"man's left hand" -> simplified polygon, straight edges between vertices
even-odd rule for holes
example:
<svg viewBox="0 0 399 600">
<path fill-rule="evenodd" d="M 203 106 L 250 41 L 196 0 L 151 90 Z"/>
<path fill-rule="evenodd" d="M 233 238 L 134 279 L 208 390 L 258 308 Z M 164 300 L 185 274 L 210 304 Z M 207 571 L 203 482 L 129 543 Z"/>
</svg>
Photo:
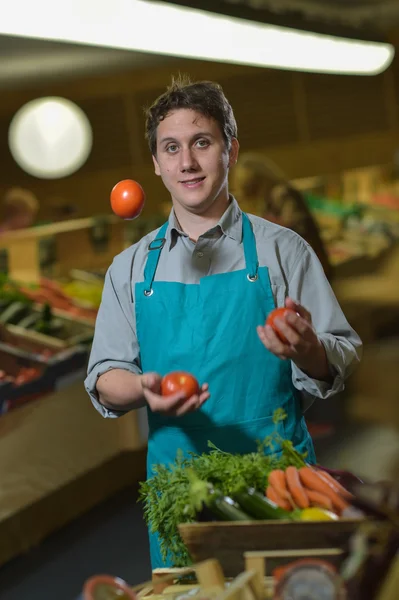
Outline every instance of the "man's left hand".
<svg viewBox="0 0 399 600">
<path fill-rule="evenodd" d="M 257 330 L 260 340 L 267 349 L 282 360 L 291 359 L 299 369 L 314 379 L 328 381 L 332 379 L 324 346 L 318 337 L 313 327 L 310 313 L 302 306 L 290 298 L 286 298 L 285 303 L 286 308 L 292 309 L 296 313 L 289 313 L 283 318 L 276 318 L 274 324 L 287 340 L 287 344 L 281 340 L 270 325 L 258 326 Z"/>
</svg>

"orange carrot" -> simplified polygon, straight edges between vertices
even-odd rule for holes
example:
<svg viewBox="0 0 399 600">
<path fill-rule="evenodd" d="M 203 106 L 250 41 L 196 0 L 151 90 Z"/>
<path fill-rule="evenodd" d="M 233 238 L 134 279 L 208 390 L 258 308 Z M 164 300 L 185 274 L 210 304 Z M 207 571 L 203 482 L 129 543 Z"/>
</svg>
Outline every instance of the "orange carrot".
<svg viewBox="0 0 399 600">
<path fill-rule="evenodd" d="M 266 494 L 267 498 L 276 504 L 281 508 L 288 511 L 291 511 L 292 509 L 290 502 L 286 499 L 281 497 L 272 485 L 269 485 L 266 490 Z"/>
<path fill-rule="evenodd" d="M 291 509 L 295 509 L 296 507 L 291 495 L 287 488 L 286 476 L 284 471 L 280 469 L 275 469 L 269 474 L 268 481 L 269 485 L 272 485 L 275 490 L 281 498 L 288 500 L 290 504 Z"/>
<path fill-rule="evenodd" d="M 341 512 L 350 505 L 338 494 L 332 488 L 325 480 L 323 480 L 315 470 L 309 467 L 303 467 L 299 469 L 300 479 L 305 487 L 311 490 L 317 491 L 327 496 L 332 502 L 334 508 L 340 512 Z"/>
<path fill-rule="evenodd" d="M 289 466 L 285 471 L 286 480 L 288 489 L 291 494 L 294 501 L 297 506 L 302 509 L 308 508 L 310 504 L 306 491 L 301 482 L 299 476 L 298 470 L 293 466 Z"/>
<path fill-rule="evenodd" d="M 283 498 L 288 498 L 288 493 L 286 479 L 284 471 L 279 469 L 277 469 L 270 472 L 268 479 L 268 483 L 273 486 L 276 491 Z"/>
<path fill-rule="evenodd" d="M 317 469 L 317 466 L 315 469 L 319 476 L 331 485 L 334 490 L 335 491 L 343 496 L 348 499 L 352 498 L 354 496 L 344 487 L 331 475 L 327 472 L 323 470 Z"/>
<path fill-rule="evenodd" d="M 333 510 L 332 501 L 325 495 L 319 492 L 313 490 L 307 489 L 307 494 L 311 505 L 321 507 L 331 511 Z"/>
</svg>

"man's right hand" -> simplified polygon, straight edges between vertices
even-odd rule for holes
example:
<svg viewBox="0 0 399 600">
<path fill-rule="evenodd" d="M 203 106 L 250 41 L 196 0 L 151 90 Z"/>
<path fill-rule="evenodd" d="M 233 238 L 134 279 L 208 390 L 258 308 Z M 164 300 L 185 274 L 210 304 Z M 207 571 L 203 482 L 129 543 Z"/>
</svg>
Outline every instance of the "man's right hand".
<svg viewBox="0 0 399 600">
<path fill-rule="evenodd" d="M 199 395 L 194 395 L 189 398 L 185 396 L 184 392 L 180 392 L 172 395 L 166 396 L 161 396 L 161 376 L 156 373 L 149 372 L 141 375 L 141 384 L 143 392 L 143 396 L 148 404 L 152 412 L 157 412 L 162 413 L 168 416 L 180 416 L 199 409 L 210 396 L 208 389 L 208 384 L 202 384 Z"/>
</svg>

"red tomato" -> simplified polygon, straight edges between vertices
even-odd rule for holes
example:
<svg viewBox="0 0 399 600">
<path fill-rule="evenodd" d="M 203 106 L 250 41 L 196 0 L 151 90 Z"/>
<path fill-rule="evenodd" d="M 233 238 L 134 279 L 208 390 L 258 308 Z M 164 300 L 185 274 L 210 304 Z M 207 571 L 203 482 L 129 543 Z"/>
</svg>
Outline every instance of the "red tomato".
<svg viewBox="0 0 399 600">
<path fill-rule="evenodd" d="M 133 219 L 139 216 L 143 208 L 145 200 L 145 194 L 143 188 L 135 181 L 127 179 L 121 181 L 114 186 L 111 192 L 110 199 L 112 210 L 118 216 L 124 219 Z"/>
<path fill-rule="evenodd" d="M 171 372 L 162 379 L 161 386 L 161 392 L 163 396 L 168 396 L 179 392 L 184 391 L 186 397 L 189 398 L 195 394 L 200 394 L 200 388 L 197 380 L 191 374 L 184 372 Z"/>
<path fill-rule="evenodd" d="M 269 313 L 266 321 L 266 325 L 270 325 L 273 329 L 276 334 L 283 343 L 288 343 L 288 341 L 283 333 L 280 331 L 275 323 L 276 318 L 280 319 L 285 320 L 285 316 L 290 313 L 297 314 L 295 310 L 284 307 L 280 307 L 275 309 Z"/>
<path fill-rule="evenodd" d="M 119 578 L 107 575 L 95 575 L 86 580 L 83 590 L 83 596 L 84 600 L 94 600 L 98 598 L 120 598 L 120 600 L 136 600 L 137 596 L 131 589 L 126 582 Z"/>
</svg>

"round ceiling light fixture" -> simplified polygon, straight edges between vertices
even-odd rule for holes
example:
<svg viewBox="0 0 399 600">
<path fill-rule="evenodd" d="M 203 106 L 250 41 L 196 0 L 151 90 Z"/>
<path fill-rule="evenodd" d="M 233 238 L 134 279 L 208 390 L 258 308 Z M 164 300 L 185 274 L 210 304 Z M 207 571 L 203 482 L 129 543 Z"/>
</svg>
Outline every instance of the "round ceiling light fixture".
<svg viewBox="0 0 399 600">
<path fill-rule="evenodd" d="M 8 138 L 10 151 L 17 164 L 27 173 L 41 179 L 54 179 L 68 176 L 77 171 L 86 161 L 91 151 L 93 137 L 91 125 L 86 115 L 81 108 L 71 101 L 61 97 L 46 97 L 33 100 L 22 106 L 14 116 L 9 127 Z"/>
</svg>

